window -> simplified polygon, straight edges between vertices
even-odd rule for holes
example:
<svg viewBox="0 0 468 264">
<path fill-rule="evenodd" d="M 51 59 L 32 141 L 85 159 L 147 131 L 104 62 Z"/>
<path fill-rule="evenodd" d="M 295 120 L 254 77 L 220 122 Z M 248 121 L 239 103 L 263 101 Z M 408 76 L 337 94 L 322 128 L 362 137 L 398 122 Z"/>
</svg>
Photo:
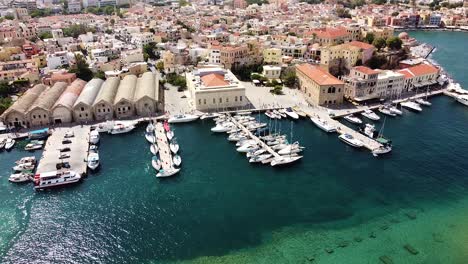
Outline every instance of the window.
<svg viewBox="0 0 468 264">
<path fill-rule="evenodd" d="M 219 103 L 222 103 L 222 98 L 219 98 Z"/>
<path fill-rule="evenodd" d="M 215 98 L 213 98 L 213 103 L 216 103 Z"/>
<path fill-rule="evenodd" d="M 81 111 L 84 111 L 84 107 L 81 107 Z"/>
<path fill-rule="evenodd" d="M 99 114 L 101 111 L 101 109 L 98 109 Z"/>
<path fill-rule="evenodd" d="M 201 105 L 201 99 L 199 99 L 198 102 L 199 105 Z"/>
<path fill-rule="evenodd" d="M 243 97 L 242 95 L 241 97 L 240 95 L 239 100 L 242 101 Z"/>
<path fill-rule="evenodd" d="M 36 117 L 34 114 L 33 116 L 34 120 Z"/>
<path fill-rule="evenodd" d="M 229 101 L 229 98 L 226 98 L 226 103 L 230 102 Z"/>
<path fill-rule="evenodd" d="M 204 99 L 204 103 L 206 106 L 206 99 Z"/>
<path fill-rule="evenodd" d="M 238 97 L 236 95 L 235 97 L 235 102 L 239 101 L 238 100 Z"/>
</svg>

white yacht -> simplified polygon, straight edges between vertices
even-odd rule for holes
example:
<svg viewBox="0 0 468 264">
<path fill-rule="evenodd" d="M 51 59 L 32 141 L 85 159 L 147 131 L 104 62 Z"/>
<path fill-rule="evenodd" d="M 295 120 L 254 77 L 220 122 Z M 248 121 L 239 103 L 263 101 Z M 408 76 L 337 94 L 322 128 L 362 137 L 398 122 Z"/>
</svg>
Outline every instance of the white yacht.
<svg viewBox="0 0 468 264">
<path fill-rule="evenodd" d="M 367 118 L 371 120 L 377 121 L 380 120 L 380 117 L 373 111 L 369 109 L 365 109 L 367 110 L 363 110 L 365 111 L 360 114 Z"/>
<path fill-rule="evenodd" d="M 216 133 L 220 133 L 227 132 L 233 128 L 234 124 L 230 122 L 224 122 L 226 123 L 217 124 L 215 127 L 211 128 L 211 131 Z"/>
<path fill-rule="evenodd" d="M 281 156 L 279 157 L 275 157 L 271 162 L 271 166 L 283 165 L 291 163 L 298 160 L 302 158 L 302 156 Z"/>
<path fill-rule="evenodd" d="M 217 117 L 221 115 L 217 113 L 208 113 L 203 115 L 199 118 L 202 120 L 207 119 L 212 119 Z"/>
<path fill-rule="evenodd" d="M 37 174 L 34 177 L 34 188 L 37 190 L 49 188 L 71 184 L 75 183 L 80 181 L 81 177 L 79 174 L 74 171 L 70 170 L 62 170 L 58 171 L 54 171 Z"/>
<path fill-rule="evenodd" d="M 420 112 L 422 111 L 422 109 L 419 104 L 411 101 L 405 101 L 407 102 L 403 102 L 400 104 L 404 107 L 408 108 L 408 109 Z"/>
<path fill-rule="evenodd" d="M 154 132 L 155 128 L 152 122 L 150 121 L 146 128 L 146 132 L 149 133 L 150 133 Z"/>
<path fill-rule="evenodd" d="M 262 154 L 266 152 L 267 150 L 264 148 L 259 148 L 261 149 L 254 150 L 247 152 L 246 156 L 248 157 L 246 158 L 254 157 Z"/>
<path fill-rule="evenodd" d="M 160 178 L 163 177 L 169 177 L 174 175 L 178 173 L 181 170 L 178 168 L 170 168 L 166 170 L 162 169 L 160 170 L 159 171 L 156 175 L 156 177 Z"/>
<path fill-rule="evenodd" d="M 5 144 L 4 148 L 6 149 L 4 150 L 9 150 L 13 148 L 16 142 L 15 140 L 11 138 L 7 138 Z"/>
<path fill-rule="evenodd" d="M 38 150 L 43 148 L 43 145 L 41 144 L 34 143 L 30 143 L 26 145 L 24 149 L 27 151 L 31 151 Z"/>
<path fill-rule="evenodd" d="M 271 111 L 266 111 L 265 114 L 266 116 L 272 119 L 276 119 L 278 117 Z"/>
<path fill-rule="evenodd" d="M 2 139 L 4 140 L 0 140 L 0 149 L 3 149 L 4 148 L 6 143 L 6 139 Z"/>
<path fill-rule="evenodd" d="M 378 111 L 383 114 L 394 117 L 394 116 L 398 115 L 391 110 L 391 109 L 384 107 L 380 107 Z"/>
<path fill-rule="evenodd" d="M 169 145 L 171 152 L 175 154 L 178 152 L 179 148 L 178 142 L 177 144 L 175 141 L 172 141 Z"/>
<path fill-rule="evenodd" d="M 108 133 L 113 134 L 118 134 L 127 133 L 133 130 L 135 127 L 134 125 L 130 125 L 122 124 L 121 123 L 112 127 L 108 132 Z"/>
<path fill-rule="evenodd" d="M 24 172 L 15 173 L 10 175 L 9 177 L 9 181 L 12 182 L 17 183 L 21 183 L 25 182 L 30 181 L 33 176 L 33 175 L 32 171 L 22 171 Z"/>
<path fill-rule="evenodd" d="M 375 125 L 369 124 L 365 124 L 364 128 L 359 128 L 359 132 L 360 132 L 365 135 L 369 137 L 370 138 L 374 138 L 374 134 L 376 130 L 375 129 Z"/>
<path fill-rule="evenodd" d="M 278 112 L 278 113 L 282 118 L 286 118 L 287 116 L 285 109 L 280 109 L 276 111 Z"/>
<path fill-rule="evenodd" d="M 283 155 L 295 153 L 297 153 L 301 152 L 304 147 L 301 147 L 298 142 L 295 142 L 295 143 L 287 145 L 286 147 L 278 151 L 278 154 Z"/>
<path fill-rule="evenodd" d="M 236 144 L 237 147 L 244 146 L 242 145 L 249 144 L 255 144 L 256 142 L 255 140 L 251 139 L 246 139 L 244 140 L 239 140 Z"/>
<path fill-rule="evenodd" d="M 277 110 L 273 110 L 273 112 L 272 112 L 276 117 L 277 119 L 281 119 L 283 116 L 284 115 L 285 118 L 285 114 L 282 114 Z"/>
<path fill-rule="evenodd" d="M 173 158 L 173 162 L 175 166 L 180 166 L 182 161 L 181 157 L 178 155 L 174 155 Z"/>
<path fill-rule="evenodd" d="M 151 144 L 150 148 L 150 152 L 154 155 L 156 155 L 158 153 L 159 149 L 157 145 L 155 144 Z"/>
<path fill-rule="evenodd" d="M 33 170 L 34 170 L 35 166 L 35 163 L 30 162 L 28 163 L 22 163 L 17 165 L 12 168 L 14 170 L 12 171 L 19 172 Z"/>
<path fill-rule="evenodd" d="M 386 108 L 392 113 L 397 115 L 401 115 L 404 113 L 401 110 L 394 106 L 390 105 L 389 104 Z"/>
<path fill-rule="evenodd" d="M 184 114 L 178 114 L 180 115 L 175 115 L 171 117 L 168 119 L 168 123 L 178 123 L 189 122 L 194 121 L 200 117 L 196 115 Z"/>
<path fill-rule="evenodd" d="M 344 119 L 351 123 L 358 124 L 362 124 L 362 120 L 361 119 L 357 117 L 352 114 L 346 116 L 344 116 Z"/>
<path fill-rule="evenodd" d="M 415 102 L 421 105 L 427 106 L 431 106 L 433 104 L 428 101 L 421 98 L 420 98 L 415 100 L 415 101 L 417 101 Z"/>
<path fill-rule="evenodd" d="M 339 136 L 339 139 L 346 143 L 347 144 L 351 146 L 359 148 L 363 146 L 364 145 L 363 142 L 353 137 L 352 135 L 348 134 L 343 134 Z"/>
<path fill-rule="evenodd" d="M 100 164 L 99 155 L 97 152 L 91 152 L 88 154 L 87 163 L 88 168 L 94 171 L 95 170 L 99 167 Z"/>
<path fill-rule="evenodd" d="M 372 149 L 372 154 L 375 156 L 386 154 L 392 151 L 392 149 L 391 145 L 384 145 L 380 147 L 373 150 Z"/>
<path fill-rule="evenodd" d="M 294 119 L 299 119 L 299 115 L 291 108 L 290 107 L 285 109 L 284 108 L 285 113 L 290 117 Z"/>
<path fill-rule="evenodd" d="M 174 136 L 174 132 L 171 130 L 170 130 L 166 132 L 166 136 L 168 140 L 172 140 L 172 139 Z"/>
<path fill-rule="evenodd" d="M 15 163 L 19 165 L 20 164 L 30 163 L 35 164 L 36 162 L 36 158 L 33 156 L 27 156 L 29 157 L 24 157 L 19 160 L 18 159 Z"/>
<path fill-rule="evenodd" d="M 146 132 L 145 135 L 146 140 L 150 143 L 152 144 L 156 143 L 156 138 L 154 133 L 152 132 Z"/>
<path fill-rule="evenodd" d="M 152 166 L 155 170 L 159 171 L 160 170 L 162 165 L 160 160 L 155 156 L 153 156 L 152 159 L 151 164 L 152 162 Z"/>
<path fill-rule="evenodd" d="M 458 102 L 466 106 L 468 106 L 468 95 L 459 95 L 461 96 L 457 96 L 456 99 Z"/>
<path fill-rule="evenodd" d="M 100 138 L 99 133 L 97 130 L 94 130 L 90 132 L 89 139 L 89 143 L 94 144 L 95 144 L 95 145 L 99 143 Z"/>
<path fill-rule="evenodd" d="M 249 160 L 250 163 L 254 163 L 261 162 L 264 160 L 268 159 L 273 156 L 272 155 L 272 154 L 267 153 L 269 154 L 264 154 L 251 157 Z"/>
<path fill-rule="evenodd" d="M 245 153 L 253 150 L 257 150 L 259 148 L 257 144 L 255 143 L 249 143 L 245 144 L 241 146 L 236 149 L 239 152 L 243 152 Z"/>
<path fill-rule="evenodd" d="M 336 132 L 336 126 L 331 123 L 327 122 L 326 120 L 322 120 L 320 117 L 316 116 L 312 116 L 310 119 L 315 125 L 324 131 L 328 133 Z"/>
</svg>

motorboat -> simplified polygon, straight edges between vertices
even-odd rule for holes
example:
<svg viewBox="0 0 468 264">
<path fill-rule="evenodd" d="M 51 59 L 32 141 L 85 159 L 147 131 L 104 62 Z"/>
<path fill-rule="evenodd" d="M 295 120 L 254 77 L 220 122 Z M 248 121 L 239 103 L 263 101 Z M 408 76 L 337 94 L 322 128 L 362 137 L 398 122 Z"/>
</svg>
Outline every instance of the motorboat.
<svg viewBox="0 0 468 264">
<path fill-rule="evenodd" d="M 357 117 L 352 114 L 346 116 L 344 116 L 344 119 L 351 123 L 356 124 L 362 124 L 362 120 L 361 119 Z"/>
<path fill-rule="evenodd" d="M 96 152 L 90 152 L 88 155 L 87 161 L 87 165 L 89 169 L 94 170 L 96 170 L 99 166 L 100 165 L 99 154 Z"/>
<path fill-rule="evenodd" d="M 236 144 L 237 147 L 244 146 L 242 145 L 249 144 L 253 144 L 257 142 L 253 139 L 246 139 L 244 140 L 239 140 Z"/>
<path fill-rule="evenodd" d="M 156 138 L 154 133 L 152 132 L 146 132 L 145 135 L 146 140 L 150 143 L 153 144 L 156 142 Z"/>
<path fill-rule="evenodd" d="M 212 119 L 217 117 L 221 115 L 217 113 L 208 113 L 203 115 L 199 118 L 202 120 L 207 119 Z"/>
<path fill-rule="evenodd" d="M 73 138 L 74 136 L 74 132 L 72 131 L 67 131 L 64 136 L 64 138 Z"/>
<path fill-rule="evenodd" d="M 422 110 L 422 109 L 418 103 L 410 101 L 405 101 L 407 102 L 402 102 L 401 104 L 402 106 L 414 111 L 421 112 Z"/>
<path fill-rule="evenodd" d="M 162 165 L 160 159 L 157 158 L 159 157 L 153 156 L 152 159 L 151 163 L 153 168 L 158 171 L 161 170 Z"/>
<path fill-rule="evenodd" d="M 149 133 L 150 133 L 154 132 L 155 128 L 154 124 L 151 122 L 150 121 L 146 128 L 146 132 Z"/>
<path fill-rule="evenodd" d="M 243 139 L 247 139 L 248 137 L 243 133 L 233 133 L 228 136 L 228 141 L 238 141 Z"/>
<path fill-rule="evenodd" d="M 34 170 L 35 166 L 35 163 L 22 163 L 17 165 L 12 168 L 14 172 L 15 171 L 18 172 L 25 171 Z"/>
<path fill-rule="evenodd" d="M 284 137 L 280 137 L 273 139 L 274 140 L 266 141 L 266 143 L 268 146 L 272 146 L 285 143 L 287 144 L 288 143 L 286 138 Z"/>
<path fill-rule="evenodd" d="M 380 120 L 380 117 L 373 111 L 369 109 L 365 109 L 367 110 L 363 110 L 365 111 L 360 114 L 367 118 L 371 120 L 377 121 Z"/>
<path fill-rule="evenodd" d="M 194 121 L 200 117 L 198 115 L 182 114 L 178 114 L 180 115 L 175 115 L 171 117 L 168 119 L 168 123 L 181 123 Z"/>
<path fill-rule="evenodd" d="M 217 124 L 215 127 L 211 128 L 211 131 L 216 133 L 220 133 L 227 132 L 233 128 L 234 124 L 230 122 L 225 122 L 227 123 Z"/>
<path fill-rule="evenodd" d="M 363 146 L 364 146 L 363 142 L 358 139 L 354 138 L 352 135 L 348 134 L 345 133 L 345 134 L 340 135 L 339 138 L 341 140 L 347 144 L 354 147 L 359 148 Z"/>
<path fill-rule="evenodd" d="M 392 113 L 396 114 L 397 115 L 401 115 L 404 113 L 401 110 L 394 106 L 390 105 L 389 104 L 386 108 Z"/>
<path fill-rule="evenodd" d="M 170 130 L 166 132 L 166 136 L 168 140 L 172 140 L 172 139 L 174 136 L 174 132 L 171 130 Z"/>
<path fill-rule="evenodd" d="M 428 101 L 421 98 L 417 99 L 416 98 L 415 102 L 421 105 L 427 106 L 431 106 L 432 104 L 432 103 Z"/>
<path fill-rule="evenodd" d="M 171 152 L 175 154 L 177 153 L 179 149 L 179 145 L 174 141 L 171 141 L 171 143 L 169 145 Z"/>
<path fill-rule="evenodd" d="M 33 175 L 32 171 L 22 171 L 24 172 L 15 173 L 10 175 L 9 177 L 9 181 L 15 183 L 21 183 L 29 181 L 32 179 Z"/>
<path fill-rule="evenodd" d="M 252 123 L 248 125 L 247 124 L 246 128 L 251 131 L 256 130 L 260 128 L 266 127 L 268 125 L 265 123 Z"/>
<path fill-rule="evenodd" d="M 15 140 L 11 138 L 7 138 L 5 144 L 4 148 L 6 149 L 4 150 L 11 150 L 14 146 L 16 142 Z"/>
<path fill-rule="evenodd" d="M 94 144 L 95 144 L 95 145 L 99 143 L 100 137 L 99 132 L 96 130 L 94 130 L 90 132 L 89 137 L 89 143 Z"/>
<path fill-rule="evenodd" d="M 333 124 L 321 119 L 320 117 L 316 116 L 312 116 L 310 119 L 315 125 L 324 131 L 328 133 L 336 132 L 336 126 Z"/>
<path fill-rule="evenodd" d="M 173 158 L 173 162 L 175 166 L 180 166 L 182 161 L 181 157 L 178 155 L 174 155 Z"/>
<path fill-rule="evenodd" d="M 37 174 L 34 177 L 34 188 L 37 190 L 55 187 L 76 183 L 81 180 L 81 176 L 74 171 L 70 170 L 59 170 L 57 171 L 53 171 Z"/>
<path fill-rule="evenodd" d="M 373 150 L 372 149 L 372 154 L 375 156 L 386 154 L 392 151 L 392 146 L 390 145 L 384 145 L 382 146 L 377 148 Z"/>
<path fill-rule="evenodd" d="M 24 157 L 19 160 L 18 159 L 15 163 L 19 165 L 20 164 L 28 163 L 32 163 L 35 164 L 36 162 L 36 158 L 33 156 L 27 156 L 29 157 Z"/>
<path fill-rule="evenodd" d="M 36 150 L 44 148 L 43 147 L 43 145 L 42 144 L 30 143 L 26 145 L 24 149 L 27 151 L 32 151 Z"/>
<path fill-rule="evenodd" d="M 261 162 L 272 157 L 272 154 L 260 154 L 262 155 L 252 156 L 249 160 L 250 163 L 254 163 Z"/>
<path fill-rule="evenodd" d="M 384 107 L 380 107 L 378 111 L 383 114 L 389 116 L 395 117 L 397 114 L 388 108 Z"/>
<path fill-rule="evenodd" d="M 272 119 L 274 119 L 278 117 L 271 111 L 266 111 L 265 114 L 266 116 Z"/>
<path fill-rule="evenodd" d="M 278 156 L 280 157 L 275 157 L 271 162 L 271 166 L 285 165 L 296 161 L 302 158 L 302 156 Z"/>
<path fill-rule="evenodd" d="M 275 114 L 279 115 L 283 118 L 286 118 L 287 116 L 284 109 L 278 109 L 280 110 L 276 110 Z"/>
<path fill-rule="evenodd" d="M 97 152 L 98 150 L 98 146 L 96 145 L 90 145 L 89 150 L 89 152 Z"/>
<path fill-rule="evenodd" d="M 456 101 L 457 101 L 462 104 L 466 106 L 468 106 L 468 96 L 466 95 L 461 95 L 456 97 Z"/>
<path fill-rule="evenodd" d="M 286 114 L 287 115 L 292 118 L 295 119 L 299 119 L 299 115 L 290 107 L 289 107 L 285 109 L 284 110 Z"/>
<path fill-rule="evenodd" d="M 0 141 L 0 149 L 3 149 L 4 148 L 6 143 L 6 139 L 4 139 Z"/>
<path fill-rule="evenodd" d="M 295 153 L 297 153 L 301 152 L 304 147 L 301 147 L 296 141 L 295 143 L 287 145 L 286 147 L 278 151 L 278 154 L 283 155 Z"/>
<path fill-rule="evenodd" d="M 286 141 L 285 143 L 281 143 L 276 145 L 271 146 L 272 149 L 276 150 L 280 150 L 285 148 L 289 146 L 288 145 Z"/>
<path fill-rule="evenodd" d="M 247 159 L 248 158 L 252 157 L 257 156 L 266 152 L 267 150 L 264 148 L 259 148 L 261 149 L 254 150 L 247 152 L 246 157 L 247 155 Z"/>
<path fill-rule="evenodd" d="M 272 112 L 276 117 L 277 119 L 281 119 L 282 118 L 282 114 L 277 110 L 273 110 L 273 112 Z"/>
<path fill-rule="evenodd" d="M 359 132 L 360 132 L 365 135 L 369 137 L 370 138 L 374 138 L 375 135 L 374 134 L 376 130 L 375 127 L 375 125 L 369 124 L 365 124 L 365 126 L 359 128 Z"/>
<path fill-rule="evenodd" d="M 155 144 L 151 144 L 150 148 L 150 152 L 154 155 L 156 155 L 158 153 L 159 149 L 157 145 Z"/>
<path fill-rule="evenodd" d="M 258 149 L 259 148 L 257 144 L 255 143 L 248 143 L 246 144 L 245 144 L 241 146 L 236 149 L 239 152 L 245 152 L 245 153 L 250 151 L 254 151 Z"/>
<path fill-rule="evenodd" d="M 169 177 L 174 175 L 178 173 L 181 170 L 178 168 L 170 168 L 166 170 L 162 169 L 160 170 L 159 171 L 156 175 L 156 177 L 160 178 L 163 177 Z"/>
<path fill-rule="evenodd" d="M 134 125 L 117 124 L 108 131 L 108 133 L 113 134 L 119 134 L 131 132 L 135 127 Z"/>
</svg>

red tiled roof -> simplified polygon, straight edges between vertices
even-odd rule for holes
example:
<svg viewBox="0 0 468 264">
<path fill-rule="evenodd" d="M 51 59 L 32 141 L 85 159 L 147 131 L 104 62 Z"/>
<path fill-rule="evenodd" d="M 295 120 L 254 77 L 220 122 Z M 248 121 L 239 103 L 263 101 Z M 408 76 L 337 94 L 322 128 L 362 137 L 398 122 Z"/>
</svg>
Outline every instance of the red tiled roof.
<svg viewBox="0 0 468 264">
<path fill-rule="evenodd" d="M 378 74 L 378 71 L 373 70 L 365 66 L 357 66 L 353 68 L 355 69 L 355 70 L 363 73 L 366 74 L 370 75 L 371 74 Z"/>
<path fill-rule="evenodd" d="M 295 68 L 300 71 L 315 82 L 320 85 L 337 85 L 344 84 L 343 82 L 332 75 L 326 71 L 322 69 L 317 66 L 314 66 L 310 64 L 303 64 L 295 66 L 297 67 Z"/>
<path fill-rule="evenodd" d="M 337 27 L 339 28 L 327 28 L 315 29 L 305 33 L 306 36 L 312 36 L 314 33 L 318 36 L 316 37 L 323 38 L 332 39 L 345 36 L 348 36 L 349 34 L 346 29 L 342 27 Z"/>
<path fill-rule="evenodd" d="M 421 64 L 419 65 L 400 70 L 396 71 L 403 74 L 404 74 L 406 79 L 414 77 L 426 75 L 431 74 L 435 74 L 439 72 L 439 69 L 432 65 L 428 64 Z"/>
<path fill-rule="evenodd" d="M 224 76 L 220 74 L 214 73 L 200 77 L 203 83 L 206 87 L 223 86 L 225 86 L 229 84 L 228 82 L 224 80 Z"/>
<path fill-rule="evenodd" d="M 370 49 L 374 48 L 374 46 L 364 42 L 356 41 L 352 41 L 347 44 L 358 47 L 362 49 Z"/>
</svg>

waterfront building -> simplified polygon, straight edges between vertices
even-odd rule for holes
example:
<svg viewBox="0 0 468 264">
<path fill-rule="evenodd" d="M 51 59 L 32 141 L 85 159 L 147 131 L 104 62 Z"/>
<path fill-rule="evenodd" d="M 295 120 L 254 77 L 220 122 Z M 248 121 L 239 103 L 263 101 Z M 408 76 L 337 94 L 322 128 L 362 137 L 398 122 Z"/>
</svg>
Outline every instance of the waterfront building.
<svg viewBox="0 0 468 264">
<path fill-rule="evenodd" d="M 138 78 L 133 100 L 135 108 L 137 115 L 142 116 L 149 116 L 157 112 L 158 109 L 163 108 L 160 106 L 162 103 L 159 97 L 159 79 L 158 75 L 150 72 L 146 72 L 139 78 Z"/>
<path fill-rule="evenodd" d="M 77 79 L 71 83 L 65 90 L 57 101 L 52 108 L 52 119 L 55 124 L 67 123 L 71 123 L 73 120 L 73 106 L 75 102 L 81 93 L 86 83 L 86 82 L 80 79 Z"/>
<path fill-rule="evenodd" d="M 29 126 L 29 120 L 27 114 L 28 109 L 32 106 L 39 96 L 46 88 L 46 86 L 42 84 L 38 84 L 26 91 L 24 95 L 23 95 L 11 106 L 3 113 L 0 117 L 3 123 L 11 127 L 25 127 Z"/>
<path fill-rule="evenodd" d="M 240 108 L 245 106 L 248 102 L 245 93 L 245 88 L 230 70 L 220 68 L 216 67 L 217 68 L 198 68 L 186 75 L 187 82 L 187 86 L 189 90 L 196 109 L 201 111 L 210 110 L 232 108 Z"/>
<path fill-rule="evenodd" d="M 399 70 L 397 72 L 402 74 L 405 76 L 405 80 L 404 89 L 407 91 L 411 91 L 417 89 L 425 89 L 430 86 L 436 84 L 439 76 L 439 69 L 433 65 L 427 64 L 420 64 L 415 66 Z"/>
<path fill-rule="evenodd" d="M 125 118 L 130 117 L 134 115 L 134 108 L 133 99 L 137 81 L 137 77 L 134 75 L 126 75 L 120 83 L 113 103 L 115 116 L 117 118 Z"/>
<path fill-rule="evenodd" d="M 88 82 L 84 87 L 81 93 L 75 102 L 73 108 L 74 120 L 77 122 L 89 122 L 93 121 L 93 103 L 96 97 L 99 92 L 101 87 L 104 82 L 102 79 L 95 78 Z"/>
<path fill-rule="evenodd" d="M 29 109 L 27 113 L 29 122 L 29 126 L 41 126 L 48 125 L 52 123 L 52 108 L 54 104 L 59 98 L 67 87 L 67 83 L 63 82 L 57 82 L 51 87 L 43 91 L 34 103 Z"/>
<path fill-rule="evenodd" d="M 117 92 L 120 80 L 118 77 L 111 77 L 106 79 L 106 81 L 102 84 L 101 88 L 94 101 L 93 105 L 94 115 L 96 120 L 108 120 L 112 119 L 114 115 L 113 110 L 113 106 L 115 96 Z"/>
<path fill-rule="evenodd" d="M 333 76 L 325 70 L 317 66 L 314 66 L 310 64 L 301 64 L 296 66 L 296 73 L 299 83 L 300 90 L 304 93 L 306 100 L 310 103 L 316 105 L 334 105 L 343 103 L 344 87 L 344 82 Z"/>
<path fill-rule="evenodd" d="M 329 47 L 325 47 L 321 49 L 321 60 L 320 62 L 321 66 L 327 69 L 340 63 L 340 59 L 344 60 L 345 65 L 348 69 L 356 65 L 359 60 L 364 63 L 372 57 L 373 52 L 375 48 L 371 45 L 363 42 L 355 41 L 343 44 Z"/>
</svg>

